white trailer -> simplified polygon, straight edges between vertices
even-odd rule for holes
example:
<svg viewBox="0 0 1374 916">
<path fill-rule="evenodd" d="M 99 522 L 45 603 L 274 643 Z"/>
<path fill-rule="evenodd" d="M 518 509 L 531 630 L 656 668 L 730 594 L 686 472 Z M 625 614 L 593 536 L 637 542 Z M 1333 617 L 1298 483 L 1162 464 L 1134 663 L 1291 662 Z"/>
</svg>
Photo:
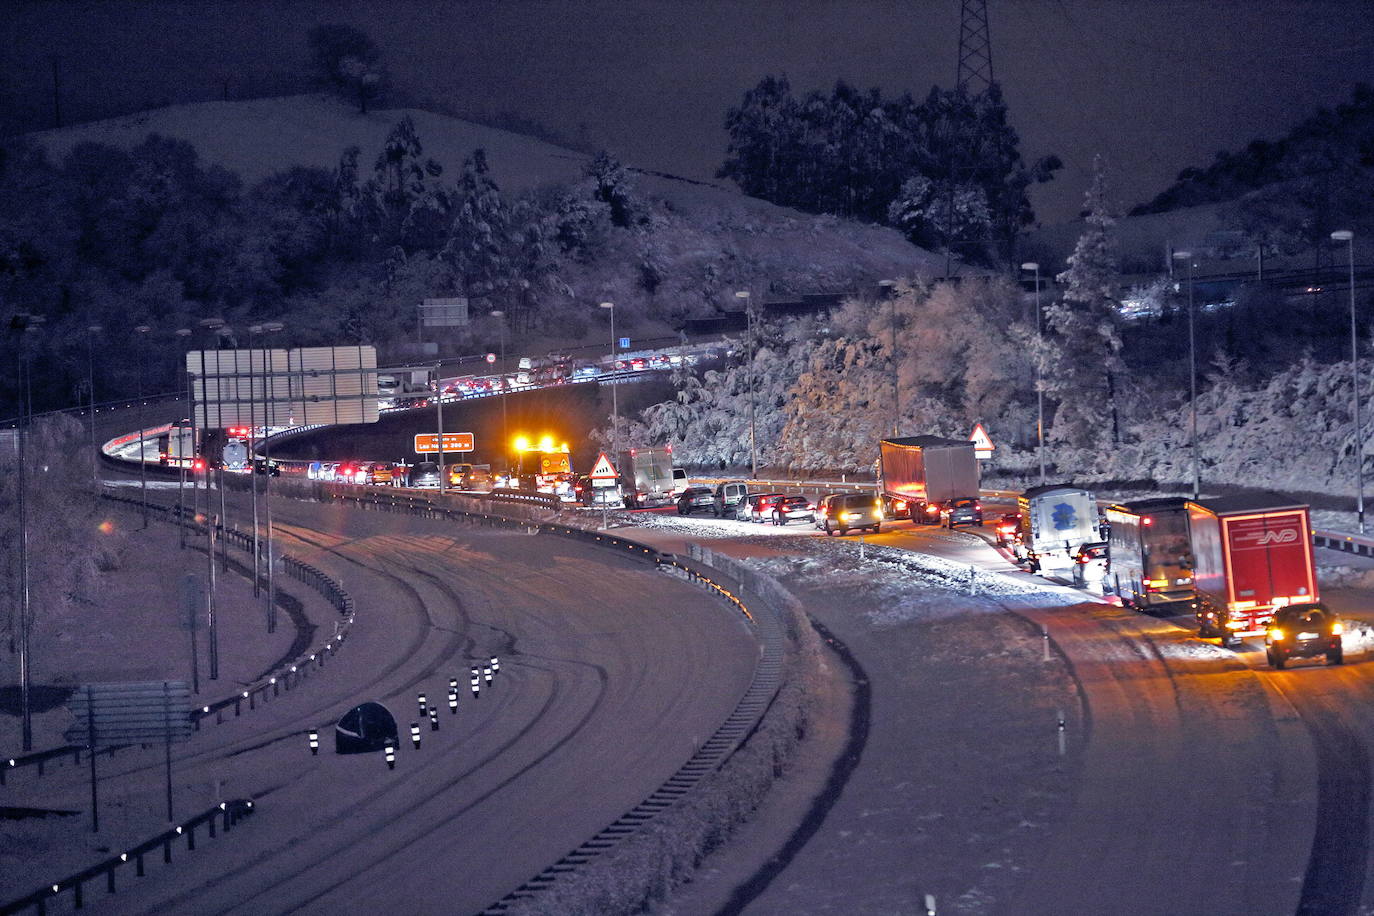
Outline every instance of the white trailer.
<svg viewBox="0 0 1374 916">
<path fill-rule="evenodd" d="M 1020 527 L 1018 537 L 1013 549 L 1018 560 L 1029 562 L 1033 570 L 1044 572 L 1064 572 L 1072 569 L 1079 546 L 1100 541 L 1099 515 L 1094 494 L 1090 491 L 1070 485 L 1046 485 L 1028 490 L 1019 497 Z"/>
</svg>

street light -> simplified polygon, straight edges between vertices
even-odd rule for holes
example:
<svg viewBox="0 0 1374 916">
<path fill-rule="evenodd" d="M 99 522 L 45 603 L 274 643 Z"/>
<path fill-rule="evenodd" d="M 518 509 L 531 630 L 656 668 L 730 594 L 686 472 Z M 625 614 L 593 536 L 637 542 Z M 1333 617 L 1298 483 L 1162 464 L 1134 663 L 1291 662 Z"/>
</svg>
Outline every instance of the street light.
<svg viewBox="0 0 1374 916">
<path fill-rule="evenodd" d="M 93 476 L 93 484 L 98 494 L 100 486 L 100 477 L 98 467 L 98 452 L 96 447 L 95 428 L 95 415 L 96 411 L 93 378 L 93 336 L 103 330 L 101 325 L 93 324 L 87 328 L 88 379 L 87 383 L 90 412 L 89 421 L 89 429 Z"/>
<path fill-rule="evenodd" d="M 1037 397 L 1037 450 L 1039 465 L 1039 482 L 1042 486 L 1046 481 L 1046 469 L 1044 451 L 1044 429 L 1043 390 L 1040 361 L 1043 354 L 1037 352 L 1034 359 L 1035 371 L 1035 385 Z M 1043 349 L 1040 269 L 1038 262 L 1026 262 L 1021 265 L 1021 270 L 1034 272 L 1034 280 L 1037 346 L 1039 350 Z"/>
<path fill-rule="evenodd" d="M 1353 248 L 1354 233 L 1350 230 L 1338 230 L 1331 233 L 1332 240 L 1346 242 L 1348 251 L 1350 316 L 1352 365 L 1352 407 L 1355 441 L 1355 477 L 1357 497 L 1356 508 L 1359 533 L 1364 534 L 1365 528 L 1363 497 L 1363 456 L 1364 446 L 1361 422 L 1358 363 L 1358 347 L 1354 275 Z"/>
<path fill-rule="evenodd" d="M 889 299 L 890 312 L 893 406 L 893 428 L 892 433 L 895 438 L 899 434 L 900 411 L 897 348 L 896 301 L 894 290 L 897 284 L 895 280 L 888 279 L 878 281 L 878 286 L 884 290 L 884 295 Z"/>
<path fill-rule="evenodd" d="M 1176 260 L 1186 261 L 1188 269 L 1188 322 L 1189 356 L 1190 408 L 1190 447 L 1192 458 L 1193 480 L 1193 499 L 1200 499 L 1200 465 L 1198 453 L 1196 387 L 1196 364 L 1194 286 L 1194 266 L 1192 251 L 1175 251 L 1172 256 Z"/>
<path fill-rule="evenodd" d="M 184 499 L 184 491 L 186 480 L 186 446 L 185 433 L 189 421 L 183 420 L 177 425 L 178 463 L 180 469 L 178 491 L 178 524 L 180 548 L 184 550 L 186 546 L 186 533 Z M 189 348 L 189 338 L 193 331 L 189 328 L 180 328 L 175 331 L 175 335 L 182 340 L 184 354 Z M 190 376 L 188 371 L 187 376 L 187 406 L 192 407 L 190 392 Z M 194 435 L 192 435 L 192 455 L 196 451 L 194 447 Z M 183 356 L 183 370 L 185 360 Z"/>
<path fill-rule="evenodd" d="M 20 384 L 21 416 L 17 439 L 19 473 L 17 498 L 20 560 L 19 651 L 22 749 L 26 752 L 33 749 L 31 694 L 32 667 L 30 655 L 30 629 L 31 631 L 26 492 L 27 487 L 26 448 L 27 428 L 32 419 L 30 372 L 26 336 L 46 320 L 44 316 L 17 313 L 11 320 L 10 327 L 19 334 L 20 360 Z"/>
<path fill-rule="evenodd" d="M 747 373 L 749 389 L 750 449 L 751 478 L 757 479 L 756 423 L 755 389 L 753 360 L 754 344 L 754 327 L 751 295 L 749 291 L 737 291 L 734 296 L 744 301 L 747 321 Z"/>
<path fill-rule="evenodd" d="M 610 311 L 610 332 L 611 346 L 610 369 L 613 374 L 616 367 L 617 339 L 615 329 L 615 308 L 613 302 L 601 302 L 598 307 Z M 612 456 L 618 456 L 619 433 L 618 402 L 617 388 L 613 378 L 611 386 L 613 405 L 612 452 Z"/>
<path fill-rule="evenodd" d="M 137 357 L 138 367 L 139 429 L 139 463 L 142 506 L 142 529 L 148 528 L 148 516 L 145 437 L 146 428 L 144 394 L 143 389 L 144 367 L 147 357 L 146 336 L 151 329 L 149 325 L 139 325 L 134 328 L 140 339 L 140 351 Z"/>
<path fill-rule="evenodd" d="M 270 498 L 271 464 L 270 455 L 271 429 L 276 420 L 275 377 L 272 372 L 275 366 L 264 366 L 263 426 L 264 466 L 262 496 L 266 535 L 266 609 L 269 634 L 275 632 L 277 619 L 275 604 L 275 584 L 273 562 L 273 528 Z M 256 335 L 280 332 L 285 327 L 281 321 L 271 321 L 249 327 L 250 339 Z M 249 451 L 251 477 L 256 481 L 257 475 L 253 453 Z M 252 349 L 250 344 L 250 377 L 252 368 Z M 264 350 L 264 362 L 275 362 L 270 360 Z M 257 552 L 255 544 L 255 566 Z"/>
<path fill-rule="evenodd" d="M 215 529 L 211 511 L 210 478 L 210 464 L 208 450 L 205 459 L 205 520 L 208 588 L 206 610 L 208 638 L 209 679 L 218 680 L 217 581 L 214 559 Z M 203 416 L 201 423 L 197 426 L 195 406 L 192 402 L 192 440 L 198 442 L 197 431 L 204 435 L 209 427 L 209 397 L 205 353 L 203 348 L 200 355 Z M 224 320 L 215 316 L 199 320 L 199 326 L 214 334 L 224 327 Z M 217 374 L 216 391 L 217 414 L 222 399 Z M 193 485 L 193 514 L 196 510 L 195 488 Z"/>
<path fill-rule="evenodd" d="M 499 345 L 501 372 L 501 397 L 503 424 L 503 442 L 509 442 L 507 397 L 508 379 L 506 374 L 505 357 L 505 338 L 506 324 L 504 320 L 505 314 L 504 310 L 496 309 L 488 313 L 493 317 L 499 319 Z M 509 472 L 509 461 L 507 460 L 507 475 Z"/>
</svg>

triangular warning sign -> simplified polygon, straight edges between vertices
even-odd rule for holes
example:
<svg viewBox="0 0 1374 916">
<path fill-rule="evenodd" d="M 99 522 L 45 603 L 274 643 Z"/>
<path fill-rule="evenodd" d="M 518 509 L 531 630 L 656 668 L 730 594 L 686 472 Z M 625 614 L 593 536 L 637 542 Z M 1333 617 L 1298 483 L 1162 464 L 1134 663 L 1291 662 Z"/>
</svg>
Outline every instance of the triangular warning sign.
<svg viewBox="0 0 1374 916">
<path fill-rule="evenodd" d="M 976 457 L 990 457 L 995 447 L 985 429 L 981 423 L 976 423 L 969 440 L 973 443 L 975 450 Z"/>
<path fill-rule="evenodd" d="M 589 477 L 594 480 L 613 480 L 618 478 L 618 474 L 616 470 L 605 453 L 600 453 L 598 458 L 591 471 Z"/>
</svg>

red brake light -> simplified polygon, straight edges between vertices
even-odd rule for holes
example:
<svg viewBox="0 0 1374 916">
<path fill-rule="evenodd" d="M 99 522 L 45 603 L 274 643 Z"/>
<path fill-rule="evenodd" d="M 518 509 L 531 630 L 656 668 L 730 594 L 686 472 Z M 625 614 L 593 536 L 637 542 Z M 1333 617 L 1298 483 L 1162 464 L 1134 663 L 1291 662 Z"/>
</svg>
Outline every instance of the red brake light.
<svg viewBox="0 0 1374 916">
<path fill-rule="evenodd" d="M 1152 525 L 1153 521 L 1152 517 L 1143 517 L 1142 520 L 1142 525 L 1147 526 Z"/>
</svg>

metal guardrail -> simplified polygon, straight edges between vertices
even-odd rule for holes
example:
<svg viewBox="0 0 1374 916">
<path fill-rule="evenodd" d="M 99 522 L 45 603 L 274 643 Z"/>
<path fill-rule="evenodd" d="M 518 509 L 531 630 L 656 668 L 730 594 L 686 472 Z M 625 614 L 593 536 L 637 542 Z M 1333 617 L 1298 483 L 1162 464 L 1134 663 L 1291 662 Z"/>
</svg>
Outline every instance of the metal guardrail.
<svg viewBox="0 0 1374 916">
<path fill-rule="evenodd" d="M 1362 556 L 1369 556 L 1374 557 L 1374 538 L 1348 533 L 1326 530 L 1313 530 L 1313 546 L 1335 549 Z"/>
<path fill-rule="evenodd" d="M 333 656 L 343 644 L 354 621 L 354 601 L 339 583 L 317 568 L 296 558 L 284 555 L 279 557 L 287 575 L 319 593 L 342 617 L 333 635 L 316 649 L 305 652 L 275 672 L 227 697 L 211 703 L 198 705 L 190 714 L 196 731 L 213 715 L 216 724 L 223 723 L 231 707 L 234 719 L 241 716 L 245 705 L 250 712 L 268 701 L 268 695 L 275 697 L 298 686 L 314 671 L 325 666 L 326 659 Z M 0 765 L 0 785 L 5 785 L 8 772 L 33 766 L 39 776 L 45 775 L 46 763 L 55 760 L 62 762 L 70 755 L 74 764 L 79 764 L 85 747 L 81 745 L 69 745 L 6 758 Z M 164 520 L 203 532 L 205 526 L 188 517 L 178 517 L 179 507 L 150 504 L 147 508 Z M 217 534 L 236 548 L 252 555 L 252 534 L 216 525 Z M 141 507 L 142 503 L 135 498 L 104 494 L 104 499 Z M 266 541 L 259 539 L 260 559 L 265 560 Z M 107 752 L 112 756 L 118 748 L 110 747 Z"/>
<path fill-rule="evenodd" d="M 160 847 L 164 864 L 172 863 L 173 844 L 184 837 L 188 853 L 196 849 L 196 829 L 204 825 L 211 840 L 217 836 L 216 820 L 220 822 L 220 830 L 227 834 L 241 820 L 254 812 L 254 801 L 247 799 L 234 799 L 220 804 L 128 850 L 42 888 L 24 897 L 0 904 L 0 915 L 20 913 L 32 907 L 40 916 L 45 913 L 47 904 L 66 892 L 71 892 L 73 908 L 80 909 L 85 905 L 85 886 L 104 876 L 106 893 L 116 894 L 116 872 L 133 861 L 137 878 L 145 876 L 145 858 Z"/>
</svg>

